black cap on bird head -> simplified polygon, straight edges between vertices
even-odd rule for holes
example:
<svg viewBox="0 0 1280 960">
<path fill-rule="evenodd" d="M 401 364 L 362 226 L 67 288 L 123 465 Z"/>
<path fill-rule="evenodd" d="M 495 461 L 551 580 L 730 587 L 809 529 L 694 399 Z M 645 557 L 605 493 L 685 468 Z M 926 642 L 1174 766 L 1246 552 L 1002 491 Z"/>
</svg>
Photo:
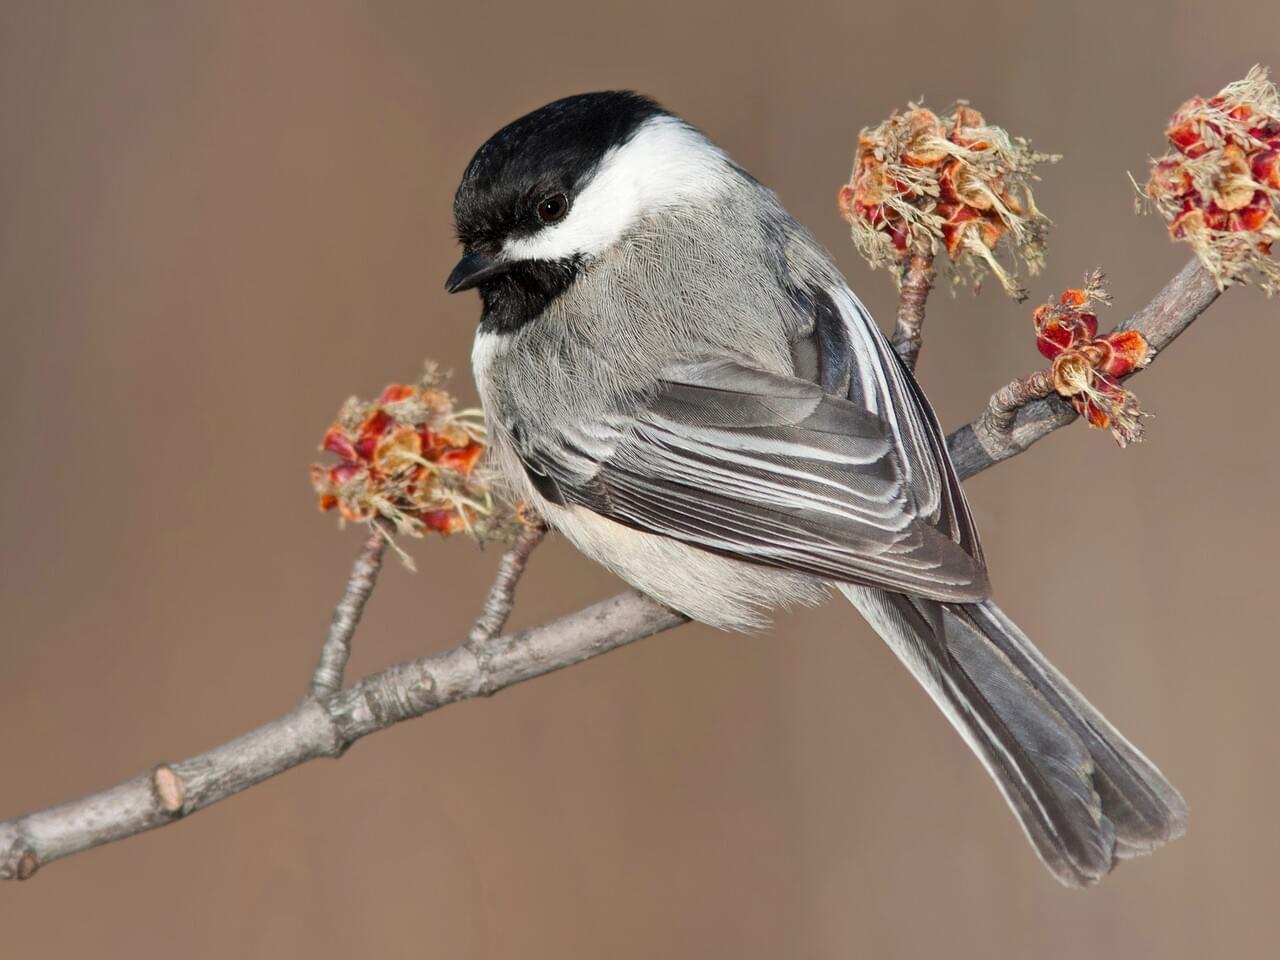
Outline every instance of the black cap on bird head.
<svg viewBox="0 0 1280 960">
<path fill-rule="evenodd" d="M 454 199 L 455 228 L 459 239 L 469 250 L 514 236 L 530 235 L 548 223 L 547 216 L 564 215 L 557 206 L 538 210 L 542 201 L 562 194 L 570 204 L 575 189 L 591 174 L 608 151 L 625 143 L 646 120 L 666 112 L 652 99 L 630 91 L 606 91 L 576 95 L 552 102 L 506 125 L 481 146 L 467 167 Z"/>
</svg>

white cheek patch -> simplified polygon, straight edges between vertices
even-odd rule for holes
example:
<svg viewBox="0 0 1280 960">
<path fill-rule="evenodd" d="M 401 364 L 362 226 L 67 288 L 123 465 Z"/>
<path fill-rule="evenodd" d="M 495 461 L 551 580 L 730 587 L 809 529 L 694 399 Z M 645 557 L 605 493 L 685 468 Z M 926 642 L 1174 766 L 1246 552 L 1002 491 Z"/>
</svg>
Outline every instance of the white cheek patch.
<svg viewBox="0 0 1280 960">
<path fill-rule="evenodd" d="M 608 152 L 584 189 L 571 199 L 571 208 L 564 220 L 531 236 L 507 241 L 503 248 L 504 258 L 512 260 L 555 260 L 579 256 L 591 258 L 617 242 L 641 215 L 681 201 L 714 195 L 728 183 L 729 162 L 720 149 L 674 117 L 660 116 L 645 122 L 627 143 Z"/>
</svg>

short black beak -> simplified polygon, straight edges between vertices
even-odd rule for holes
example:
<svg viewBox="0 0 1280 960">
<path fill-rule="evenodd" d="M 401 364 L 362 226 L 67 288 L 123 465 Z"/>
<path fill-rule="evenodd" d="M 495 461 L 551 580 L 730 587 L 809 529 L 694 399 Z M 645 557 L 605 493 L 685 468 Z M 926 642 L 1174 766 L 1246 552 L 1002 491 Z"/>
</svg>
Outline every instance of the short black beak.
<svg viewBox="0 0 1280 960">
<path fill-rule="evenodd" d="M 451 294 L 470 289 L 485 281 L 505 273 L 511 266 L 510 262 L 476 252 L 464 254 L 445 282 L 445 290 Z"/>
</svg>

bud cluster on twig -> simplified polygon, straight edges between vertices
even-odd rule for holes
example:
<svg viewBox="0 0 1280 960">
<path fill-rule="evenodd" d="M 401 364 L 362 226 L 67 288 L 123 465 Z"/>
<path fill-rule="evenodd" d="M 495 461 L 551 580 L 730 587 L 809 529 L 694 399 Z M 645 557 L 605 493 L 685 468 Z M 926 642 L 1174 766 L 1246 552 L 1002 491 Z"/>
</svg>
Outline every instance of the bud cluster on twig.
<svg viewBox="0 0 1280 960">
<path fill-rule="evenodd" d="M 477 409 L 456 410 L 452 397 L 440 387 L 444 379 L 430 363 L 418 385 L 391 384 L 372 403 L 350 397 L 324 435 L 320 449 L 337 455 L 340 461 L 331 467 L 313 463 L 310 476 L 322 511 L 337 509 L 343 521 L 364 522 L 385 533 L 388 525 L 398 533 L 419 538 L 432 531 L 445 535 L 461 531 L 481 540 L 502 538 L 513 517 L 491 491 L 492 476 L 482 463 L 486 435 L 482 412 Z"/>
<path fill-rule="evenodd" d="M 1280 96 L 1265 69 L 1255 66 L 1244 79 L 1230 84 L 1214 97 L 1189 99 L 1175 113 L 1165 134 L 1174 150 L 1153 161 L 1144 193 L 1169 223 L 1171 237 L 1189 243 L 1221 286 L 1254 280 L 1269 296 L 1280 290 L 1280 264 L 1274 257 L 1271 245 L 1280 239 Z"/>
<path fill-rule="evenodd" d="M 1052 362 L 1050 382 L 1057 393 L 1070 401 L 1075 409 L 1093 427 L 1110 430 L 1121 447 L 1142 439 L 1142 418 L 1148 416 L 1139 406 L 1136 397 L 1121 384 L 1122 379 L 1150 362 L 1151 352 L 1144 335 L 1134 330 L 1122 330 L 1098 336 L 1098 317 L 1087 308 L 1094 302 L 1110 304 L 1101 272 L 1096 270 L 1086 277 L 1083 288 L 1066 290 L 1056 302 L 1043 303 L 1033 313 L 1037 347 L 1041 354 Z"/>
<path fill-rule="evenodd" d="M 980 113 L 961 101 L 944 118 L 914 103 L 875 127 L 860 130 L 852 178 L 839 192 L 838 203 L 858 249 L 874 267 L 899 267 L 922 240 L 942 245 L 956 270 L 977 282 L 985 270 L 993 274 L 1009 294 L 1023 300 L 1025 293 L 1016 282 L 1016 265 L 1020 260 L 1032 275 L 1044 264 L 1048 219 L 1037 209 L 1030 187 L 1037 166 L 1060 158 L 1032 151 L 1027 141 L 987 123 Z"/>
</svg>

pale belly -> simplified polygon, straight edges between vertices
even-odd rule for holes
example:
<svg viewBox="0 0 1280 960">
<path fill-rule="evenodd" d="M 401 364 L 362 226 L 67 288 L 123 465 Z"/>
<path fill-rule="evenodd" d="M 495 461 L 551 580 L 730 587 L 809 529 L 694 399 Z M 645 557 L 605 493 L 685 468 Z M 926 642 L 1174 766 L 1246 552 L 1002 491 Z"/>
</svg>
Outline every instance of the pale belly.
<svg viewBox="0 0 1280 960">
<path fill-rule="evenodd" d="M 634 587 L 695 620 L 729 630 L 755 630 L 767 625 L 772 608 L 797 603 L 818 603 L 828 597 L 828 585 L 815 578 L 721 556 L 679 542 L 667 537 L 641 532 L 608 519 L 580 506 L 561 507 L 537 496 L 538 508 L 553 528 L 564 534 L 583 554 L 605 566 Z"/>
</svg>

